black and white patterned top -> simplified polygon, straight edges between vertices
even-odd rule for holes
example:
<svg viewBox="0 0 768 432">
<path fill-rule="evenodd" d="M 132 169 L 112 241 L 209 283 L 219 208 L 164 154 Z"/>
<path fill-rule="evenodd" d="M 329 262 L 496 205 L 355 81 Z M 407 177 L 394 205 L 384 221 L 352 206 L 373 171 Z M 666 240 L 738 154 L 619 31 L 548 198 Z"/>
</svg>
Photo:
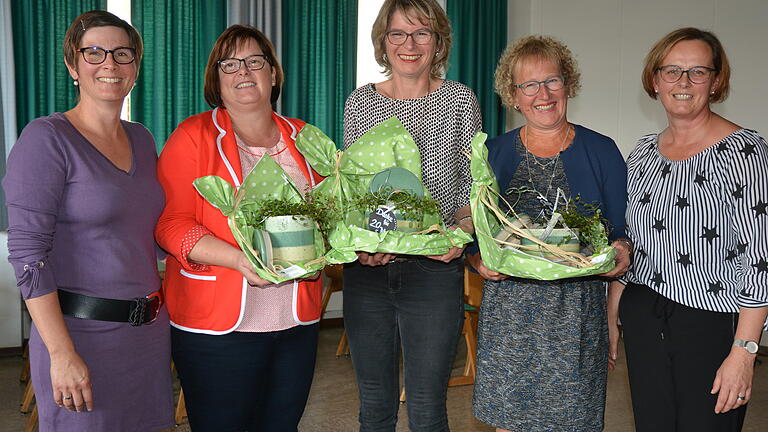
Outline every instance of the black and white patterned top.
<svg viewBox="0 0 768 432">
<path fill-rule="evenodd" d="M 469 160 L 470 142 L 475 133 L 481 129 L 481 115 L 475 94 L 468 87 L 455 81 L 445 80 L 436 90 L 423 97 L 412 99 L 393 99 L 376 92 L 374 84 L 364 85 L 351 93 L 346 102 L 344 113 L 344 148 L 348 147 L 373 127 L 393 116 L 397 117 L 413 137 L 421 154 L 422 180 L 432 197 L 440 202 L 441 213 L 447 226 L 455 225 L 455 211 L 469 204 L 471 177 Z"/>
<path fill-rule="evenodd" d="M 658 150 L 658 134 L 653 134 L 642 137 L 628 159 L 628 186 L 627 231 L 635 246 L 634 267 L 626 274 L 629 281 L 646 285 L 673 301 L 695 308 L 721 312 L 738 312 L 739 307 L 754 308 L 768 306 L 768 175 L 768 144 L 756 131 L 741 129 L 729 135 L 711 147 L 686 160 L 675 161 L 665 158 Z"/>
</svg>

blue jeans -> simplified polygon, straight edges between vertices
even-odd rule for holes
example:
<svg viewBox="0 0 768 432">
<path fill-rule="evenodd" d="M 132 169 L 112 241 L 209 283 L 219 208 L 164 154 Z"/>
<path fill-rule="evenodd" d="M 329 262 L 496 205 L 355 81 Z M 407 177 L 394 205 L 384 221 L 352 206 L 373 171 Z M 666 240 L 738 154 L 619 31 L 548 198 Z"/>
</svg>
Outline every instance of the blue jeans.
<svg viewBox="0 0 768 432">
<path fill-rule="evenodd" d="M 422 257 L 412 257 L 377 267 L 363 266 L 356 262 L 346 265 L 344 271 L 344 320 L 357 379 L 360 399 L 360 432 L 395 431 L 399 405 L 399 361 L 401 344 L 403 350 L 404 376 L 410 430 L 417 432 L 440 432 L 449 430 L 446 409 L 447 386 L 463 320 L 463 267 L 461 258 L 447 264 Z"/>
<path fill-rule="evenodd" d="M 172 354 L 182 385 L 191 429 L 195 432 L 295 432 L 306 404 L 314 371 L 319 324 L 299 326 L 280 331 L 260 333 L 250 332 L 234 332 L 222 335 L 197 334 L 172 328 Z"/>
</svg>

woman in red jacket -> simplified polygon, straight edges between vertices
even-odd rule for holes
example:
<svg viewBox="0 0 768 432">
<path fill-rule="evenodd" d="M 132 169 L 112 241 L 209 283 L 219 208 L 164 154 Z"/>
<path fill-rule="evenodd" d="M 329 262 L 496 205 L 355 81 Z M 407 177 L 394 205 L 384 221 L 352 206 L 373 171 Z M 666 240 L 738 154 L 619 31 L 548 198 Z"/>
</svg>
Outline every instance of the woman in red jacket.
<svg viewBox="0 0 768 432">
<path fill-rule="evenodd" d="M 157 241 L 169 253 L 164 290 L 172 327 L 172 352 L 185 395 L 190 424 L 194 431 L 254 430 L 267 431 L 295 430 L 304 410 L 314 370 L 322 285 L 320 280 L 296 280 L 276 285 L 260 278 L 237 245 L 222 213 L 202 198 L 193 187 L 193 179 L 208 175 L 219 175 L 237 188 L 262 156 L 268 154 L 277 161 L 303 192 L 321 180 L 295 148 L 295 137 L 305 122 L 284 117 L 272 111 L 271 105 L 278 97 L 283 79 L 283 73 L 271 43 L 260 31 L 250 26 L 234 25 L 225 30 L 217 40 L 209 57 L 205 74 L 205 99 L 215 109 L 191 117 L 181 123 L 166 144 L 158 162 L 158 176 L 165 191 L 167 203 L 156 228 Z"/>
</svg>

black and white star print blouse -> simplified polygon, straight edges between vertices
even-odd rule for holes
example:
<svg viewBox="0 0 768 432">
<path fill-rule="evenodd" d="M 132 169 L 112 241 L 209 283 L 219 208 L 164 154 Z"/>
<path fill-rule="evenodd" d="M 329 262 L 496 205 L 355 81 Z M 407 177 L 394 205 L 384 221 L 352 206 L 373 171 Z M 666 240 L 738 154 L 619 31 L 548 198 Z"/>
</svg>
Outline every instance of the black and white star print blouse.
<svg viewBox="0 0 768 432">
<path fill-rule="evenodd" d="M 477 99 L 471 89 L 455 81 L 445 80 L 438 88 L 424 97 L 412 99 L 392 99 L 377 93 L 373 84 L 364 85 L 351 93 L 346 102 L 344 112 L 344 148 L 348 147 L 373 127 L 393 116 L 397 117 L 413 137 L 421 153 L 422 181 L 432 197 L 440 203 L 441 214 L 447 226 L 455 225 L 455 211 L 469 204 L 470 187 L 472 182 L 468 155 L 472 138 L 481 128 L 481 115 Z"/>
<path fill-rule="evenodd" d="M 768 306 L 768 144 L 756 131 L 743 129 L 732 133 L 711 147 L 688 159 L 680 161 L 669 160 L 658 152 L 658 134 L 643 136 L 628 159 L 628 185 L 627 232 L 635 245 L 634 263 L 626 277 L 631 282 L 647 285 L 665 297 L 693 308 L 722 312 L 738 312 L 740 307 L 754 308 Z"/>
</svg>

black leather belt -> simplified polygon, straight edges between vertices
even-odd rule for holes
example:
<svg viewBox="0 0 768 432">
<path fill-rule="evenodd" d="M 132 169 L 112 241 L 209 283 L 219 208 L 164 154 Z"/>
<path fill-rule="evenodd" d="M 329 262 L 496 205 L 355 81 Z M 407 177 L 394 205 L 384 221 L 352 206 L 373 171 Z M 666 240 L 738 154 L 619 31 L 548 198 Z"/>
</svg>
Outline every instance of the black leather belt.
<svg viewBox="0 0 768 432">
<path fill-rule="evenodd" d="M 153 322 L 157 317 L 163 302 L 159 291 L 144 297 L 125 300 L 103 298 L 74 293 L 58 289 L 59 300 L 63 314 L 77 318 L 95 320 L 115 322 L 126 322 L 135 327 Z"/>
</svg>

